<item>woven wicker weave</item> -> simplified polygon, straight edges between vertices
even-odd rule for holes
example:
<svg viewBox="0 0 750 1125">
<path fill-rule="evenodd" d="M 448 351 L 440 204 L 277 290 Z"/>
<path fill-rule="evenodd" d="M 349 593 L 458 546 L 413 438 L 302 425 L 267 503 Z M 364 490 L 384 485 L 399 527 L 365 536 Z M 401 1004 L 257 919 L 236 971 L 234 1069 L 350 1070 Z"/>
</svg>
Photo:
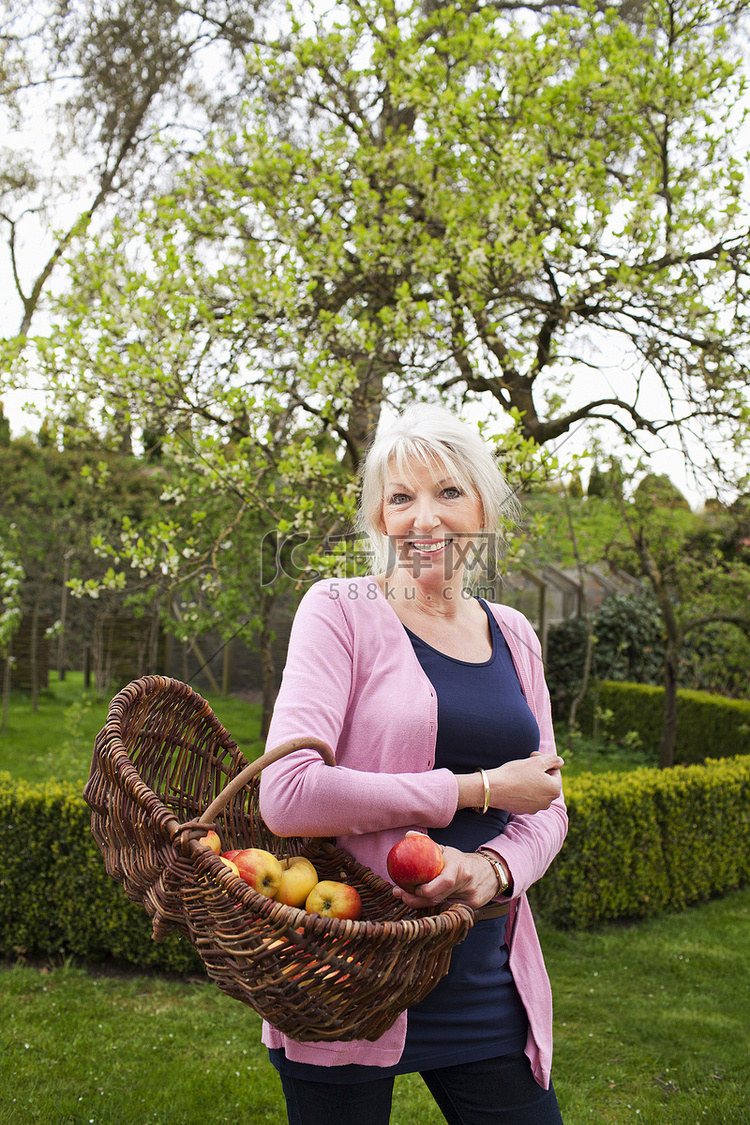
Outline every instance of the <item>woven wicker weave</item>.
<svg viewBox="0 0 750 1125">
<path fill-rule="evenodd" d="M 249 765 L 205 701 L 185 683 L 153 675 L 130 683 L 112 700 L 104 729 L 97 736 L 85 798 L 92 810 L 92 832 L 104 856 L 108 873 L 121 882 L 129 898 L 149 912 L 157 941 L 173 928 L 188 936 L 203 960 L 210 978 L 228 994 L 248 1004 L 281 1031 L 300 1041 L 376 1039 L 392 1025 L 401 1011 L 421 1000 L 447 971 L 452 947 L 464 938 L 474 918 L 471 909 L 456 903 L 436 912 L 414 911 L 394 898 L 390 885 L 341 849 L 324 840 L 276 837 L 267 829 L 257 808 L 260 768 L 301 746 L 315 749 L 332 765 L 331 749 L 313 738 L 283 745 Z M 218 830 L 224 848 L 262 847 L 279 856 L 303 854 L 311 859 L 321 878 L 353 883 L 363 899 L 362 921 L 322 918 L 263 897 L 236 876 L 209 848 L 197 843 L 209 824 Z"/>
</svg>

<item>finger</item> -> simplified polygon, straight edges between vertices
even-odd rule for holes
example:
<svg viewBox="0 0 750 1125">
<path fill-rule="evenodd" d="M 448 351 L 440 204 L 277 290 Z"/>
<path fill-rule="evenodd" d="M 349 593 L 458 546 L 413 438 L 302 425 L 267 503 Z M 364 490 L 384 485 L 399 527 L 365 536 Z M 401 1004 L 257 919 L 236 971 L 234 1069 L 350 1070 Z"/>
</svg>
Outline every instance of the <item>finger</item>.
<svg viewBox="0 0 750 1125">
<path fill-rule="evenodd" d="M 564 764 L 564 759 L 555 752 L 533 752 L 532 756 L 536 756 L 537 758 L 542 760 L 542 766 L 545 770 L 560 769 Z"/>
<path fill-rule="evenodd" d="M 408 906 L 414 908 L 421 908 L 432 907 L 442 900 L 428 897 L 407 891 L 401 888 L 394 888 L 394 895 L 402 900 Z"/>
<path fill-rule="evenodd" d="M 457 863 L 457 856 L 450 854 L 456 850 L 441 846 L 445 859 L 445 865 L 442 871 L 431 881 L 417 885 L 412 894 L 417 901 L 409 905 L 432 906 L 441 902 L 453 892 L 460 878 L 460 874 Z"/>
</svg>

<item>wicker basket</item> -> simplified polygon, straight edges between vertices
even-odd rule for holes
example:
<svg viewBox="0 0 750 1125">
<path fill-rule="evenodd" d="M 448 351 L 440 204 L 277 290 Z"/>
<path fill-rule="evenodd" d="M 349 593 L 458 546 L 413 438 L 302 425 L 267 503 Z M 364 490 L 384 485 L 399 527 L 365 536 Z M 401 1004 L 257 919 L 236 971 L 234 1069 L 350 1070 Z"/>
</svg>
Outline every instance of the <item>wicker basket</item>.
<svg viewBox="0 0 750 1125">
<path fill-rule="evenodd" d="M 474 918 L 470 908 L 456 903 L 434 912 L 411 910 L 393 896 L 391 886 L 328 840 L 275 837 L 261 819 L 258 806 L 259 774 L 262 767 L 301 746 L 316 749 L 331 766 L 334 760 L 330 749 L 315 738 L 282 745 L 249 765 L 208 704 L 185 683 L 152 675 L 129 684 L 111 702 L 105 726 L 97 737 L 84 797 L 92 810 L 92 832 L 104 856 L 108 873 L 121 882 L 130 900 L 144 907 L 153 920 L 153 935 L 158 940 L 174 928 L 188 937 L 204 961 L 209 977 L 226 993 L 246 1003 L 284 1033 L 300 1041 L 374 1039 L 385 1033 L 403 1010 L 421 1000 L 447 971 L 452 947 L 464 938 Z M 322 878 L 353 883 L 363 899 L 362 921 L 323 918 L 263 897 L 236 876 L 211 850 L 197 842 L 213 824 L 225 848 L 262 847 L 276 854 L 309 856 Z"/>
</svg>

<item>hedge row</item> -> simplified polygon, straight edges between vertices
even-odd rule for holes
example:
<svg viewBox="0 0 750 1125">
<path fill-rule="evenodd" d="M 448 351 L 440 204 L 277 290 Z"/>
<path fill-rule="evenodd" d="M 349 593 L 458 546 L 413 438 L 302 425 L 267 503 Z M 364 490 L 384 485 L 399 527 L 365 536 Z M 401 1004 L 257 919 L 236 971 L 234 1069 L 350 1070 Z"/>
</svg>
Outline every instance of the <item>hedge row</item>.
<svg viewBox="0 0 750 1125">
<path fill-rule="evenodd" d="M 665 910 L 679 910 L 750 883 L 750 756 L 664 770 L 645 768 L 630 772 L 595 775 L 573 779 L 565 787 L 571 825 L 565 845 L 543 879 L 532 891 L 532 901 L 548 921 L 561 928 L 583 928 L 614 919 L 640 918 Z"/>
<path fill-rule="evenodd" d="M 675 753 L 675 761 L 681 764 L 697 764 L 709 758 L 720 758 L 750 753 L 750 700 L 731 699 L 710 693 L 679 689 L 678 694 L 678 723 Z M 592 729 L 594 708 L 611 713 L 606 726 L 608 737 L 620 740 L 631 732 L 636 732 L 645 747 L 653 747 L 656 762 L 661 738 L 665 689 L 645 684 L 603 681 L 589 691 L 580 711 L 581 727 L 588 733 Z"/>
<path fill-rule="evenodd" d="M 534 905 L 556 926 L 585 928 L 610 919 L 640 917 L 666 909 L 679 909 L 750 882 L 750 756 L 665 771 L 650 769 L 573 779 L 566 787 L 571 826 L 565 846 L 533 893 Z M 128 902 L 120 886 L 105 872 L 103 859 L 90 834 L 90 812 L 76 790 L 61 784 L 30 786 L 0 774 L 0 958 L 74 956 L 94 963 L 112 958 L 123 963 L 182 973 L 202 972 L 202 965 L 190 943 L 174 933 L 159 945 L 151 939 L 150 921 L 143 909 Z"/>
<path fill-rule="evenodd" d="M 69 785 L 54 783 L 32 786 L 0 773 L 0 958 L 74 956 L 93 963 L 110 960 L 178 973 L 202 972 L 202 963 L 189 942 L 173 932 L 162 944 L 151 939 L 151 922 L 144 910 L 130 903 L 120 885 L 106 873 L 103 858 L 91 834 L 91 813 L 77 790 Z"/>
</svg>

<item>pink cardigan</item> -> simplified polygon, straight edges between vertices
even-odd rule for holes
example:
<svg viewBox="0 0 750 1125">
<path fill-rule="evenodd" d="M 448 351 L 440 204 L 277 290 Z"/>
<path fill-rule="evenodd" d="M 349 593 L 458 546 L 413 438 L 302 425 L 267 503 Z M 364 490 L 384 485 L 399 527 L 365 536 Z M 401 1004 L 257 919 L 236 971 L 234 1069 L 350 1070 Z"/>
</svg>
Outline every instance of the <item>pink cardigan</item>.
<svg viewBox="0 0 750 1125">
<path fill-rule="evenodd" d="M 267 742 L 269 749 L 298 736 L 316 736 L 331 745 L 338 765 L 326 766 L 315 751 L 299 751 L 266 768 L 261 775 L 261 812 L 269 828 L 279 835 L 332 836 L 356 858 L 387 879 L 386 853 L 409 830 L 445 826 L 452 820 L 457 804 L 457 781 L 447 769 L 434 769 L 438 701 L 397 615 L 373 578 L 322 580 L 307 591 L 295 615 L 286 664 Z M 562 845 L 567 829 L 566 805 L 559 797 L 546 812 L 511 816 L 503 834 L 487 845 L 505 860 L 513 876 L 514 895 L 509 920 L 510 967 L 530 1021 L 526 1051 L 538 1084 L 548 1088 L 552 1053 L 552 1001 L 548 978 L 525 890 L 543 875 Z M 291 1060 L 327 1066 L 355 1063 L 385 1066 L 397 1063 L 404 1047 L 407 1013 L 377 1041 L 298 1043 L 264 1023 L 263 1042 L 269 1047 L 283 1047 Z M 527 620 L 517 611 L 494 603 L 492 610 L 508 643 L 523 690 L 541 729 L 541 751 L 555 750 L 549 702 L 538 639 Z"/>
</svg>

